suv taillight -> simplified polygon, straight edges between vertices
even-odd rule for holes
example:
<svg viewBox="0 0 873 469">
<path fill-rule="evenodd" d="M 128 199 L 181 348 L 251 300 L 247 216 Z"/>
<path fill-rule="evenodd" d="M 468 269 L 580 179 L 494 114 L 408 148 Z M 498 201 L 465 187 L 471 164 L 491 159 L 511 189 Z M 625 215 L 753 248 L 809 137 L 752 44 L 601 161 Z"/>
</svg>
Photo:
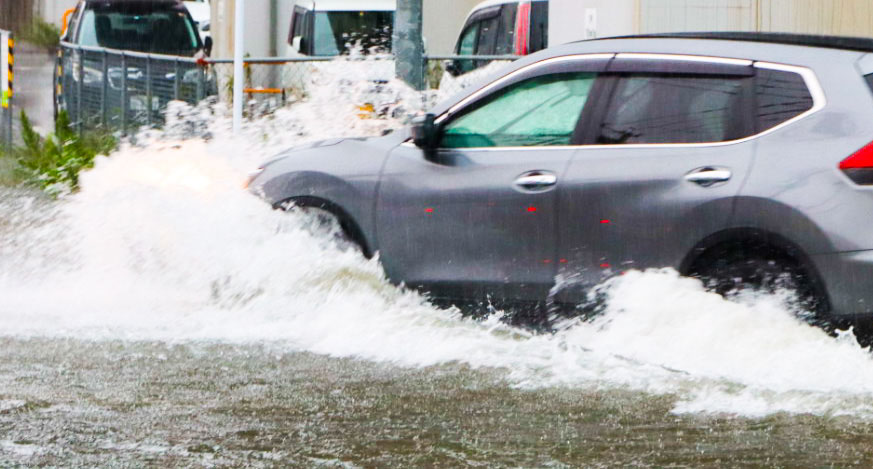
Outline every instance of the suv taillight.
<svg viewBox="0 0 873 469">
<path fill-rule="evenodd" d="M 873 141 L 840 163 L 839 168 L 845 174 L 853 181 L 857 184 L 862 185 L 873 185 Z"/>
<path fill-rule="evenodd" d="M 515 54 L 521 56 L 528 54 L 528 47 L 530 28 L 530 23 L 531 5 L 529 1 L 522 1 L 518 6 L 516 25 Z"/>
</svg>

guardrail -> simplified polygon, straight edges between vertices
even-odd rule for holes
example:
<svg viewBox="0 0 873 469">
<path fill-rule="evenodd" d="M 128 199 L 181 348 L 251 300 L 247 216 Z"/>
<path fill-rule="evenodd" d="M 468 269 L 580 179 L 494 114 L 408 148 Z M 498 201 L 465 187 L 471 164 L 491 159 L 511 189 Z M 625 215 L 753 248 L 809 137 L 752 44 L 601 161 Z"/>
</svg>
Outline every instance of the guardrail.
<svg viewBox="0 0 873 469">
<path fill-rule="evenodd" d="M 233 81 L 232 59 L 199 59 L 75 45 L 63 42 L 59 47 L 55 80 L 55 111 L 65 110 L 70 117 L 71 123 L 78 131 L 93 128 L 120 129 L 123 135 L 140 126 L 160 126 L 164 120 L 164 112 L 169 102 L 175 100 L 195 104 L 210 96 L 217 95 L 228 102 Z M 333 57 L 266 57 L 245 59 L 244 91 L 248 101 L 269 100 L 270 107 L 280 107 L 292 99 L 303 99 L 307 93 L 307 86 L 323 84 L 312 83 L 314 70 L 327 68 L 331 74 L 347 74 L 354 80 L 384 81 L 394 78 L 394 57 L 389 54 Z M 475 80 L 462 74 L 494 62 L 510 62 L 518 57 L 501 55 L 479 56 L 428 56 L 422 65 L 426 67 L 428 88 L 455 93 Z M 366 62 L 366 68 L 343 69 L 349 63 Z"/>
<path fill-rule="evenodd" d="M 80 132 L 86 128 L 105 128 L 120 129 L 124 135 L 132 128 L 162 124 L 167 103 L 174 100 L 195 104 L 207 97 L 218 93 L 214 77 L 210 74 L 208 62 L 192 58 L 118 50 L 61 43 L 58 54 L 55 78 L 55 111 L 66 110 L 73 126 Z"/>
</svg>

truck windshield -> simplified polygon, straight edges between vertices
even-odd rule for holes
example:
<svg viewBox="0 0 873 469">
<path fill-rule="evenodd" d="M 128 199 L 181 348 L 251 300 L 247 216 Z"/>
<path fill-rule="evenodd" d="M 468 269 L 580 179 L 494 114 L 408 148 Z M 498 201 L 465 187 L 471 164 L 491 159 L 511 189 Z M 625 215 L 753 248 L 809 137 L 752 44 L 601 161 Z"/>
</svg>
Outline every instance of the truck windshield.
<svg viewBox="0 0 873 469">
<path fill-rule="evenodd" d="M 183 7 L 177 8 L 165 4 L 145 2 L 114 2 L 110 3 L 92 3 L 84 13 L 77 43 L 86 46 L 94 46 L 133 51 L 174 55 L 191 56 L 195 54 L 200 45 L 196 30 Z"/>
<path fill-rule="evenodd" d="M 331 56 L 349 53 L 351 49 L 360 47 L 364 53 L 387 53 L 391 51 L 391 39 L 393 26 L 394 12 L 390 11 L 331 11 L 331 12 L 315 12 L 314 39 L 313 54 L 319 56 Z"/>
</svg>

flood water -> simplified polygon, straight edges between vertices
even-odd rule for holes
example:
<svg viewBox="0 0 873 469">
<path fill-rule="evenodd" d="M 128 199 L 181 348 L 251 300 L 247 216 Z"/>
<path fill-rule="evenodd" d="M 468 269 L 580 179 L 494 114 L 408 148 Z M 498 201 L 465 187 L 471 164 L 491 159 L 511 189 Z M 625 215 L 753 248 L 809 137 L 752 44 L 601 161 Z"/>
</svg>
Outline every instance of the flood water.
<svg viewBox="0 0 873 469">
<path fill-rule="evenodd" d="M 303 216 L 275 211 L 241 188 L 248 172 L 283 146 L 346 133 L 374 134 L 393 122 L 358 119 L 353 98 L 328 94 L 254 123 L 243 138 L 229 139 L 225 117 L 192 110 L 163 134 L 140 137 L 82 176 L 82 191 L 53 200 L 21 188 L 0 192 L 0 467 L 665 467 L 870 467 L 873 463 L 873 358 L 849 333 L 834 338 L 800 321 L 779 296 L 727 301 L 671 271 L 631 272 L 605 285 L 605 312 L 590 322 L 569 321 L 548 335 L 507 326 L 499 315 L 477 321 L 429 304 L 424 297 L 387 283 L 378 262 L 338 248 L 329 236 L 312 232 Z"/>
</svg>

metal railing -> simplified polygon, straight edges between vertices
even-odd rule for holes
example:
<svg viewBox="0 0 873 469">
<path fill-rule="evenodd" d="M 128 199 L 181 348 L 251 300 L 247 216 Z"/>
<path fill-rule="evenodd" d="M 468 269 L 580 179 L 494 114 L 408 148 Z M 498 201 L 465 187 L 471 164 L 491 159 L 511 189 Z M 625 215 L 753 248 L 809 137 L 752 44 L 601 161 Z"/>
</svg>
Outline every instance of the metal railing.
<svg viewBox="0 0 873 469">
<path fill-rule="evenodd" d="M 168 103 L 175 100 L 196 104 L 209 96 L 218 95 L 220 100 L 230 102 L 233 79 L 233 61 L 229 59 L 200 59 L 118 50 L 61 43 L 58 53 L 58 64 L 55 76 L 56 111 L 66 111 L 74 128 L 79 131 L 96 128 L 119 130 L 125 135 L 142 126 L 161 126 Z M 269 111 L 305 98 L 314 86 L 346 86 L 356 81 L 384 83 L 395 78 L 394 57 L 389 55 L 322 57 L 246 58 L 244 72 L 244 94 L 250 107 Z M 426 89 L 438 90 L 441 97 L 453 94 L 474 83 L 495 63 L 508 63 L 518 57 L 511 56 L 450 56 L 428 56 L 422 65 L 427 72 Z"/>
<path fill-rule="evenodd" d="M 247 58 L 244 62 L 244 94 L 249 101 L 268 102 L 272 105 L 283 105 L 301 98 L 307 94 L 307 88 L 331 84 L 324 80 L 328 74 L 333 78 L 340 76 L 348 80 L 386 81 L 395 78 L 394 59 L 391 55 L 372 55 L 366 56 L 271 58 Z M 519 57 L 502 55 L 480 56 L 464 56 L 449 55 L 427 57 L 423 65 L 426 71 L 425 90 L 438 90 L 445 96 L 453 94 L 476 82 L 496 64 L 507 64 Z M 233 69 L 231 59 L 208 59 L 216 75 L 222 100 L 230 100 Z"/>
<path fill-rule="evenodd" d="M 56 111 L 66 110 L 74 127 L 79 131 L 90 128 L 120 129 L 123 134 L 142 126 L 156 126 L 163 122 L 165 109 L 170 101 L 176 100 L 195 104 L 207 97 L 217 93 L 217 84 L 207 62 L 189 57 L 184 57 L 126 51 L 61 43 L 58 53 L 58 64 L 55 79 L 55 101 Z"/>
<path fill-rule="evenodd" d="M 7 149 L 12 146 L 14 139 L 13 127 L 14 111 L 14 90 L 13 86 L 14 80 L 14 36 L 12 32 L 4 30 L 0 30 L 0 146 Z"/>
<path fill-rule="evenodd" d="M 506 55 L 490 55 L 472 56 L 450 55 L 431 55 L 425 57 L 425 71 L 426 87 L 430 89 L 439 90 L 441 95 L 447 96 L 461 91 L 465 88 L 475 83 L 486 75 L 493 72 L 495 67 L 499 65 L 506 65 L 519 58 L 518 56 Z"/>
</svg>

